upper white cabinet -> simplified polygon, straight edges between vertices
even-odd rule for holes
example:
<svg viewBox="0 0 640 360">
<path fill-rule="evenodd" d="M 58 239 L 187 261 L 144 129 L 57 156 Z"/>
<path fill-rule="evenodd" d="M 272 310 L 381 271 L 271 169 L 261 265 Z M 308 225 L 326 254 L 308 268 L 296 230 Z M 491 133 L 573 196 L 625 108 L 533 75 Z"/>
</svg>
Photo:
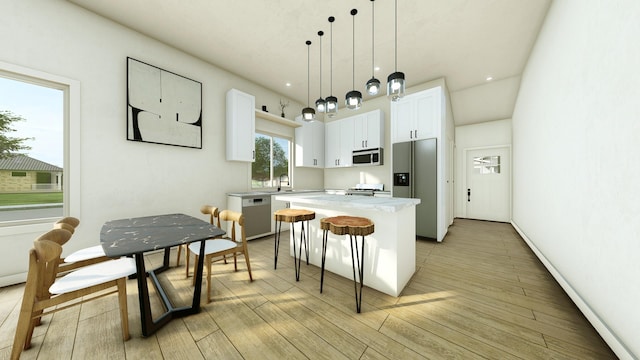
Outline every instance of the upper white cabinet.
<svg viewBox="0 0 640 360">
<path fill-rule="evenodd" d="M 364 114 L 358 115 L 353 117 L 354 138 L 353 139 L 353 150 L 369 149 L 383 147 L 384 143 L 384 116 L 382 111 L 378 109 Z"/>
<path fill-rule="evenodd" d="M 325 168 L 347 167 L 352 166 L 352 160 L 354 123 L 352 118 L 347 118 L 330 122 L 325 125 Z"/>
<path fill-rule="evenodd" d="M 232 89 L 227 92 L 226 99 L 226 159 L 229 161 L 242 161 L 251 162 L 255 161 L 255 97 L 235 89 Z"/>
<path fill-rule="evenodd" d="M 442 87 L 437 87 L 406 96 L 398 102 L 391 102 L 391 122 L 392 134 L 391 143 L 431 138 L 438 137 L 443 118 L 442 99 Z"/>
<path fill-rule="evenodd" d="M 302 125 L 299 127 L 295 128 L 295 165 L 298 167 L 310 167 L 323 168 L 325 165 L 325 127 L 324 123 L 318 121 L 304 122 L 299 115 L 296 119 L 296 122 Z"/>
</svg>

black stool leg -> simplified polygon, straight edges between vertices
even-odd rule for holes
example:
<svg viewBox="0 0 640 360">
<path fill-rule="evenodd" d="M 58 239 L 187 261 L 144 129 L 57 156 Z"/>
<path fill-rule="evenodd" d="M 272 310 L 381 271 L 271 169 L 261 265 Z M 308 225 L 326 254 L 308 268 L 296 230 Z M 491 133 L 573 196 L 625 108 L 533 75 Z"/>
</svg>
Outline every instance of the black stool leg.
<svg viewBox="0 0 640 360">
<path fill-rule="evenodd" d="M 280 221 L 275 220 L 275 234 L 274 255 L 274 270 L 277 269 L 277 264 L 279 248 L 280 234 L 281 226 L 282 222 Z"/>
<path fill-rule="evenodd" d="M 307 231 L 305 240 L 305 244 L 306 262 L 308 266 L 309 264 L 309 247 L 310 231 L 309 222 L 308 220 L 306 221 L 307 227 Z"/>
<path fill-rule="evenodd" d="M 354 283 L 357 313 L 361 313 L 362 291 L 363 284 L 364 262 L 364 236 L 361 236 L 361 252 L 359 255 L 358 252 L 357 236 L 350 235 L 351 250 L 352 256 L 352 262 L 354 278 Z M 358 282 L 356 278 L 356 261 L 357 263 L 359 279 L 360 283 L 358 287 Z M 355 246 L 355 253 L 354 250 L 354 244 Z"/>
<path fill-rule="evenodd" d="M 322 293 L 323 289 L 324 272 L 325 266 L 326 254 L 327 242 L 328 234 L 328 230 L 323 230 L 323 240 L 322 247 L 321 268 L 321 278 L 320 289 L 320 293 Z"/>
<path fill-rule="evenodd" d="M 299 255 L 300 256 L 296 257 L 296 249 L 295 226 L 295 222 L 292 222 L 291 225 L 292 243 L 293 242 L 294 250 L 293 254 L 294 260 L 294 268 L 296 279 L 296 281 L 299 281 L 300 269 L 301 258 L 302 248 L 302 242 L 304 231 L 304 226 L 303 224 L 302 229 L 300 237 L 300 244 Z"/>
</svg>

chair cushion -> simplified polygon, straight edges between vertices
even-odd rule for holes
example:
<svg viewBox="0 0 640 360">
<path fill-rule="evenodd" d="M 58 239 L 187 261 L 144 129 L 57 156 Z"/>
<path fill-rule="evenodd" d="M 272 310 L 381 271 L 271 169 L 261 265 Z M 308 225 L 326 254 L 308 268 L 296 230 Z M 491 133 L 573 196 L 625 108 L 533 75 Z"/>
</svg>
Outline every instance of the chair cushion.
<svg viewBox="0 0 640 360">
<path fill-rule="evenodd" d="M 72 253 L 64 259 L 65 263 L 71 263 L 106 256 L 103 247 L 100 245 L 82 249 Z"/>
<path fill-rule="evenodd" d="M 239 245 L 231 240 L 221 239 L 214 239 L 212 240 L 207 240 L 205 247 L 205 254 L 210 254 L 218 252 L 235 248 Z M 198 255 L 200 251 L 200 246 L 201 242 L 194 242 L 189 245 L 189 250 L 195 254 Z"/>
<path fill-rule="evenodd" d="M 128 276 L 136 272 L 136 268 L 134 259 L 124 257 L 119 259 L 107 261 L 81 268 L 66 275 L 56 280 L 54 284 L 49 289 L 50 294 L 62 294 L 100 284 L 113 280 Z"/>
</svg>

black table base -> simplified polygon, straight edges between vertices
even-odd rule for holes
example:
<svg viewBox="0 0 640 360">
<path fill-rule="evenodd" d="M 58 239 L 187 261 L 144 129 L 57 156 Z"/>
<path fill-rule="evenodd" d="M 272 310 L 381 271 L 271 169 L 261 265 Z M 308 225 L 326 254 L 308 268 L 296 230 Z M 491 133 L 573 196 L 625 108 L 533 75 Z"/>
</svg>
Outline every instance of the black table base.
<svg viewBox="0 0 640 360">
<path fill-rule="evenodd" d="M 137 271 L 136 275 L 138 284 L 142 334 L 145 338 L 153 334 L 168 322 L 173 319 L 195 314 L 200 312 L 200 306 L 201 290 L 203 271 L 205 240 L 201 241 L 200 252 L 195 277 L 195 283 L 193 296 L 193 300 L 191 306 L 174 307 L 158 279 L 157 274 L 161 273 L 169 268 L 170 248 L 165 248 L 164 253 L 163 265 L 146 273 L 143 253 L 135 254 L 136 267 Z M 147 273 L 162 301 L 165 312 L 154 320 L 152 315 L 147 280 Z"/>
</svg>

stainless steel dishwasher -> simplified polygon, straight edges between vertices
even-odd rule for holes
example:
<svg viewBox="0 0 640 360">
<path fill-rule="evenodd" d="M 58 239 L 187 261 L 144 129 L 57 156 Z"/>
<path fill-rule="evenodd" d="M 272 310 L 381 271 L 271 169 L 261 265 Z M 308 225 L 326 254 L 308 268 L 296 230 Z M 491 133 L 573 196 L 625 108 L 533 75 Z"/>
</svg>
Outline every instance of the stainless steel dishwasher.
<svg viewBox="0 0 640 360">
<path fill-rule="evenodd" d="M 246 195 L 242 196 L 242 209 L 241 211 L 245 218 L 245 230 L 247 238 L 253 237 L 257 235 L 266 234 L 270 233 L 271 229 L 271 195 L 266 194 L 262 195 Z"/>
</svg>

